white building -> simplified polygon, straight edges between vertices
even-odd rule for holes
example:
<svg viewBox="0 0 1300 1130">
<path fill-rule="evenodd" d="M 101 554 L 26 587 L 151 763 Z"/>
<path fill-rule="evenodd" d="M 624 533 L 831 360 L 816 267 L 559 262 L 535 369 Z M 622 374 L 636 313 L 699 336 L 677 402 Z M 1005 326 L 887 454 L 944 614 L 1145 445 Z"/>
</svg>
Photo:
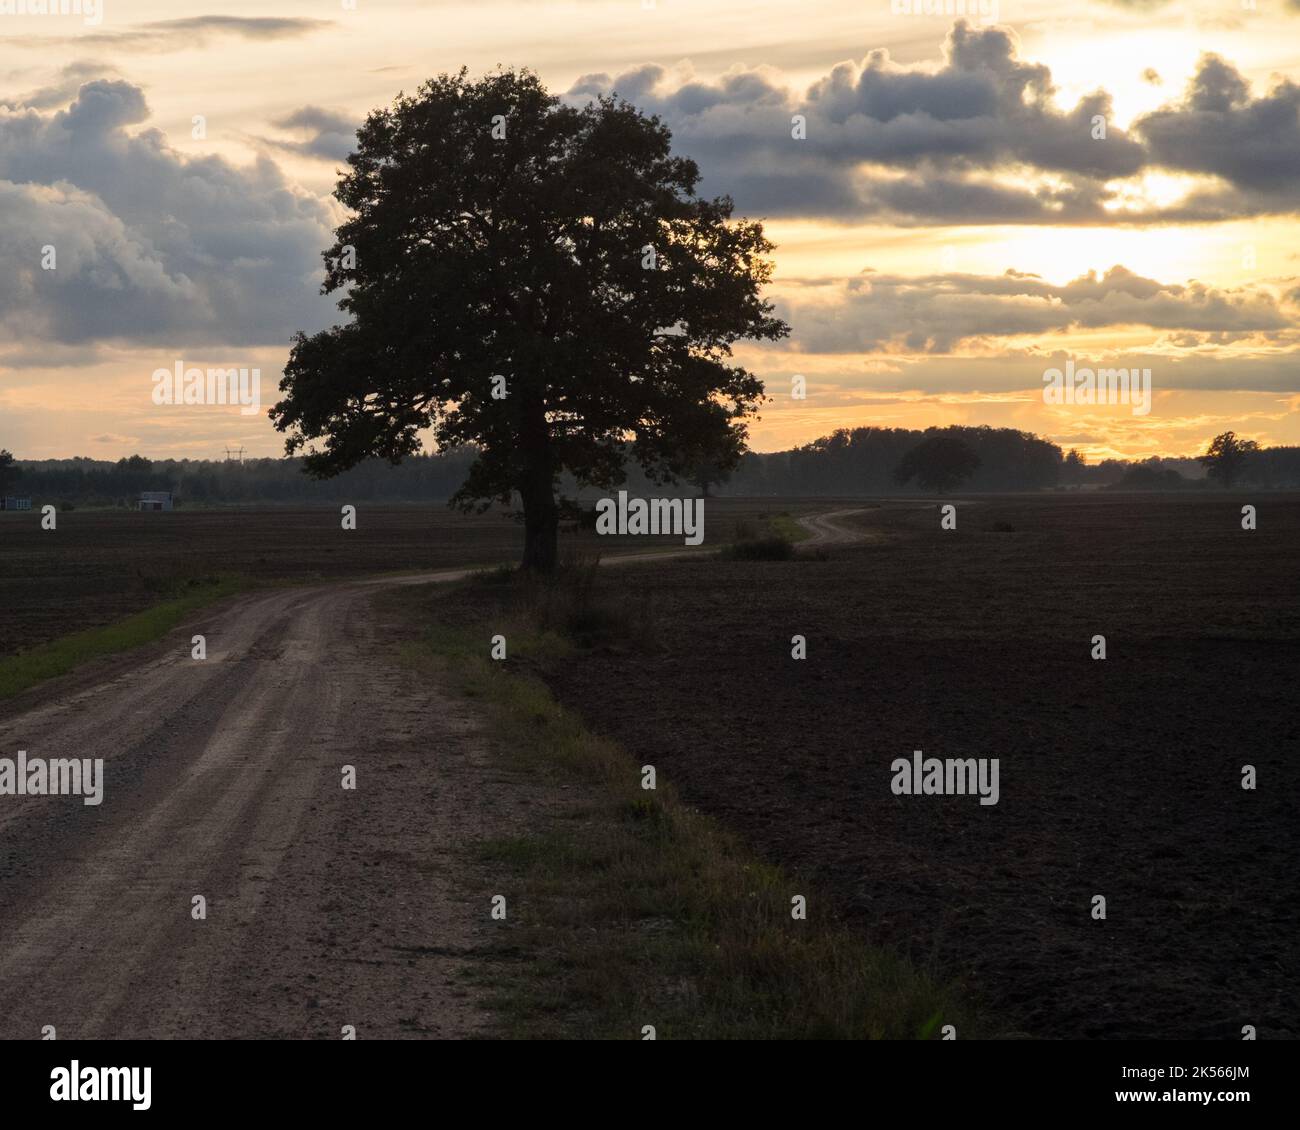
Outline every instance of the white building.
<svg viewBox="0 0 1300 1130">
<path fill-rule="evenodd" d="M 173 497 L 171 492 L 142 492 L 139 498 L 138 507 L 139 511 L 173 511 Z"/>
</svg>

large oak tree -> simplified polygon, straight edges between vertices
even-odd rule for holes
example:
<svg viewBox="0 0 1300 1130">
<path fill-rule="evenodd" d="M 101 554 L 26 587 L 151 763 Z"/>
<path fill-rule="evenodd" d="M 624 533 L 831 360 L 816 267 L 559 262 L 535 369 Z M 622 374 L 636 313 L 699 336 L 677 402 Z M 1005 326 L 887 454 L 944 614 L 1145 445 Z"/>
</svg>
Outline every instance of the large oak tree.
<svg viewBox="0 0 1300 1130">
<path fill-rule="evenodd" d="M 339 306 L 352 320 L 312 336 L 297 334 L 272 416 L 311 474 L 326 478 L 374 455 L 395 461 L 420 449 L 426 428 L 440 449 L 472 444 L 480 452 L 452 505 L 471 510 L 518 495 L 525 520 L 524 566 L 547 572 L 556 564 L 557 480 L 566 469 L 581 483 L 607 489 L 622 481 L 627 459 L 636 459 L 656 482 L 674 480 L 701 450 L 728 449 L 727 432 L 741 438 L 764 396 L 760 380 L 732 361 L 732 345 L 740 339 L 777 339 L 789 332 L 760 294 L 772 271 L 761 223 L 732 219 L 732 200 L 698 197 L 698 165 L 671 152 L 671 134 L 661 121 L 614 97 L 574 107 L 549 94 L 533 73 L 500 71 L 473 82 L 463 72 L 435 79 L 367 118 L 335 195 L 351 214 L 326 254 L 326 292 L 342 291 Z"/>
</svg>

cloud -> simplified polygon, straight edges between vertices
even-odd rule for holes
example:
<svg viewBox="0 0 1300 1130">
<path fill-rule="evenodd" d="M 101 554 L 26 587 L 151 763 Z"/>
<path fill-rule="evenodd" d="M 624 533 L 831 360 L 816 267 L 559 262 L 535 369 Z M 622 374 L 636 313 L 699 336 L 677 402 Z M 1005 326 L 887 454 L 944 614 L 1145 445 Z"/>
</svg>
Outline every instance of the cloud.
<svg viewBox="0 0 1300 1130">
<path fill-rule="evenodd" d="M 18 355 L 29 357 L 43 348 L 102 342 L 172 346 L 286 344 L 295 328 L 316 329 L 332 316 L 330 302 L 318 294 L 322 271 L 319 251 L 331 242 L 327 204 L 291 186 L 269 158 L 240 168 L 218 157 L 187 157 L 170 148 L 159 130 L 126 131 L 148 120 L 149 111 L 142 89 L 122 80 L 96 79 L 83 85 L 66 108 L 47 114 L 35 108 L 0 110 L 0 254 L 9 266 L 0 276 L 0 320 Z M 46 246 L 55 249 L 55 270 L 42 269 Z"/>
<path fill-rule="evenodd" d="M 865 371 L 851 359 L 845 366 L 809 377 L 810 388 L 830 384 L 842 389 L 859 389 L 876 396 L 893 392 L 938 396 L 964 396 L 983 399 L 991 394 L 1030 393 L 1029 401 L 1041 403 L 1042 375 L 1050 367 L 1062 368 L 1070 358 L 1078 365 L 1098 364 L 1151 369 L 1158 408 L 1153 411 L 1152 422 L 1161 414 L 1158 405 L 1161 394 L 1171 390 L 1193 390 L 1209 392 L 1258 392 L 1290 394 L 1295 390 L 1294 356 L 1259 356 L 1248 359 L 1197 354 L 1176 356 L 1139 350 L 1106 353 L 1058 349 L 1051 351 L 1012 353 L 995 356 L 921 356 L 905 361 L 896 373 Z"/>
<path fill-rule="evenodd" d="M 703 191 L 732 193 L 742 211 L 768 215 L 811 215 L 852 221 L 873 217 L 932 222 L 1066 221 L 1103 218 L 1104 182 L 1137 174 L 1145 163 L 1142 146 L 1115 127 L 1102 142 L 1091 138 L 1094 117 L 1111 118 L 1110 96 L 1100 91 L 1084 97 L 1071 110 L 1058 109 L 1049 68 L 1019 59 L 1016 34 L 1006 27 L 975 28 L 958 20 L 944 41 L 944 63 L 937 69 L 896 65 L 885 50 L 872 51 L 860 62 L 841 63 L 796 99 L 767 71 L 737 71 L 711 84 L 687 79 L 671 86 L 665 68 L 647 65 L 613 78 L 602 74 L 584 76 L 567 94 L 576 101 L 614 91 L 648 111 L 660 114 L 673 130 L 677 150 L 696 158 L 704 172 Z M 987 173 L 1024 170 L 1051 176 L 1051 182 L 1027 186 L 1023 174 L 992 183 Z M 792 117 L 806 119 L 806 140 L 792 137 Z"/>
<path fill-rule="evenodd" d="M 883 49 L 837 66 L 798 96 L 770 69 L 741 69 L 707 83 L 649 63 L 619 75 L 586 74 L 566 94 L 576 104 L 599 94 L 617 93 L 670 125 L 676 150 L 699 161 L 703 193 L 733 195 L 742 214 L 900 224 L 1147 224 L 1159 222 L 1211 222 L 1300 209 L 1300 87 L 1285 80 L 1257 99 L 1234 67 L 1213 56 L 1205 57 L 1185 94 L 1124 130 L 1115 125 L 1111 95 L 1099 89 L 1062 108 L 1049 67 L 1022 59 L 1016 34 L 1003 26 L 979 28 L 957 21 L 945 39 L 941 66 L 896 64 Z M 1142 174 L 1158 171 L 1198 176 L 1183 199 L 1160 203 L 1140 193 Z M 806 139 L 791 136 L 796 114 L 806 121 Z M 1161 81 L 1148 69 L 1146 82 Z"/>
<path fill-rule="evenodd" d="M 19 47 L 37 48 L 66 43 L 81 48 L 109 47 L 116 51 L 135 51 L 158 52 L 189 49 L 201 46 L 216 36 L 229 36 L 250 41 L 274 41 L 301 37 L 331 26 L 334 21 L 291 17 L 247 17 L 216 15 L 207 15 L 135 24 L 122 30 L 84 32 L 76 36 L 57 37 L 41 36 L 12 36 L 5 41 Z"/>
<path fill-rule="evenodd" d="M 342 162 L 356 149 L 356 133 L 361 123 L 348 115 L 314 106 L 305 106 L 272 122 L 275 128 L 305 132 L 308 136 L 304 141 L 290 141 L 263 139 L 265 143 L 284 151 L 320 160 Z"/>
<path fill-rule="evenodd" d="M 117 76 L 114 68 L 89 60 L 78 60 L 65 65 L 60 71 L 54 83 L 25 94 L 9 97 L 0 96 L 0 105 L 12 109 L 29 109 L 43 110 L 66 106 L 76 95 L 82 84 L 97 78 Z"/>
<path fill-rule="evenodd" d="M 1152 162 L 1164 168 L 1216 176 L 1255 198 L 1272 197 L 1279 207 L 1294 208 L 1300 199 L 1300 87 L 1289 80 L 1279 80 L 1267 94 L 1252 99 L 1249 84 L 1232 65 L 1216 55 L 1203 56 L 1181 102 L 1167 105 L 1135 121 L 1133 129 L 1145 140 Z"/>
<path fill-rule="evenodd" d="M 808 353 L 882 353 L 943 354 L 979 339 L 1056 333 L 1128 326 L 1187 332 L 1182 341 L 1168 341 L 1169 345 L 1223 344 L 1249 335 L 1278 336 L 1294 326 L 1296 312 L 1266 288 L 1219 289 L 1196 282 L 1170 284 L 1143 277 L 1119 265 L 1100 276 L 1092 272 L 1059 286 L 1012 270 L 1001 276 L 946 274 L 911 277 L 869 274 L 846 280 L 813 283 L 782 293 L 775 299 L 779 314 L 794 326 L 789 348 Z"/>
</svg>

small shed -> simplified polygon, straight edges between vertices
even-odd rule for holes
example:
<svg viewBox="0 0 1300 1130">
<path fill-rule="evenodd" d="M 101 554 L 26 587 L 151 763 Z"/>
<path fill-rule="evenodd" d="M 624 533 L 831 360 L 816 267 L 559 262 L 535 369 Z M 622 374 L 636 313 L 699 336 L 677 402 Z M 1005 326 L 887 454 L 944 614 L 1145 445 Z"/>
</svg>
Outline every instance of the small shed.
<svg viewBox="0 0 1300 1130">
<path fill-rule="evenodd" d="M 173 511 L 173 497 L 171 492 L 152 491 L 154 492 L 142 492 L 139 498 L 138 507 L 139 511 Z"/>
<path fill-rule="evenodd" d="M 31 510 L 31 501 L 30 497 L 0 497 L 0 510 Z"/>
</svg>

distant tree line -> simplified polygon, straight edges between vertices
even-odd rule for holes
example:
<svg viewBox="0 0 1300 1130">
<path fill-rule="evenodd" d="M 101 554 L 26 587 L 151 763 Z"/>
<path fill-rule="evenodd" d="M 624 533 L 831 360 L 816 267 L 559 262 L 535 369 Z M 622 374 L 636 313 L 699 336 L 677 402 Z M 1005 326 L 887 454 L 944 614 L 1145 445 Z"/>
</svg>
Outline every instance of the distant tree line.
<svg viewBox="0 0 1300 1130">
<path fill-rule="evenodd" d="M 1058 446 L 1024 431 L 1003 428 L 954 426 L 924 430 L 868 427 L 840 430 L 788 452 L 747 455 L 727 485 L 726 494 L 791 496 L 881 494 L 958 488 L 969 491 L 1032 491 L 1057 485 L 1064 454 Z M 909 469 L 916 472 L 904 482 L 898 481 Z M 922 452 L 908 459 L 909 454 L 920 447 Z"/>
<path fill-rule="evenodd" d="M 47 502 L 71 502 L 81 506 L 134 506 L 142 491 L 172 491 L 183 506 L 211 506 L 268 503 L 327 505 L 339 501 L 421 501 L 448 499 L 462 484 L 475 453 L 469 451 L 411 457 L 398 467 L 379 459 L 367 461 L 327 482 L 303 475 L 301 458 L 263 458 L 240 461 L 204 460 L 150 460 L 137 454 L 114 463 L 84 458 L 21 462 L 23 492 Z"/>
<path fill-rule="evenodd" d="M 689 465 L 681 482 L 665 485 L 650 481 L 635 464 L 628 466 L 624 488 L 640 495 L 829 496 L 915 493 L 1036 491 L 1045 489 L 1196 490 L 1248 485 L 1269 489 L 1300 488 L 1300 447 L 1261 448 L 1228 432 L 1214 438 L 1203 456 L 1191 458 L 1109 459 L 1093 464 L 1039 437 L 1015 429 L 957 426 L 919 430 L 867 427 L 842 430 L 786 452 L 745 454 L 734 471 L 726 470 L 727 452 L 713 462 L 705 454 Z M 215 506 L 265 503 L 329 505 L 344 501 L 422 502 L 451 499 L 465 481 L 478 452 L 469 448 L 409 457 L 396 466 L 380 459 L 367 460 L 334 478 L 322 481 L 303 474 L 301 458 L 247 459 L 243 461 L 151 460 L 138 455 L 112 462 L 80 458 L 32 462 L 0 457 L 0 487 L 32 496 L 37 505 L 48 502 L 87 506 L 134 506 L 141 491 L 174 491 L 181 506 Z M 567 475 L 559 483 L 563 498 L 590 500 L 601 491 L 579 488 Z"/>
</svg>

